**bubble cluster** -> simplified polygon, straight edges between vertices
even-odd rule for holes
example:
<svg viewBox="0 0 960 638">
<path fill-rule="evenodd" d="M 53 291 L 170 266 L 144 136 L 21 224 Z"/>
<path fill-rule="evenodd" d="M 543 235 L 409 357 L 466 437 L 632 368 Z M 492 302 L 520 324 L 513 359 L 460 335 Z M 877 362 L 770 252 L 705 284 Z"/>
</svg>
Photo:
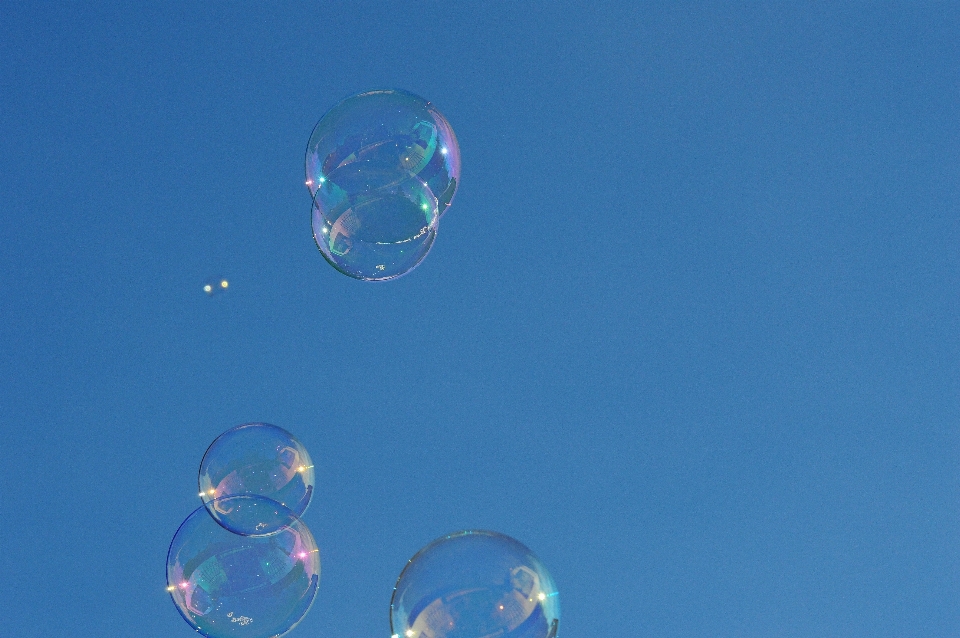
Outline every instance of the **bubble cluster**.
<svg viewBox="0 0 960 638">
<path fill-rule="evenodd" d="M 312 219 L 314 238 L 325 259 L 340 272 L 362 280 L 389 280 L 409 272 L 425 258 L 436 238 L 440 217 L 451 205 L 460 179 L 460 152 L 454 132 L 445 118 L 431 103 L 413 94 L 397 90 L 378 90 L 348 97 L 333 108 L 318 122 L 309 140 L 306 155 L 306 184 L 313 198 Z"/>
<path fill-rule="evenodd" d="M 276 638 L 293 628 L 309 610 L 319 587 L 320 559 L 316 543 L 306 524 L 299 518 L 309 505 L 315 483 L 312 460 L 303 445 L 284 429 L 266 423 L 249 423 L 230 429 L 215 440 L 204 454 L 199 472 L 200 496 L 203 504 L 185 519 L 173 538 L 167 556 L 167 589 L 183 618 L 199 633 L 210 638 Z"/>
<path fill-rule="evenodd" d="M 390 624 L 394 638 L 556 638 L 559 621 L 559 598 L 554 582 L 546 569 L 527 547 L 510 537 L 491 531 L 462 531 L 436 540 L 418 552 L 408 563 L 398 578 L 390 604 Z"/>
<path fill-rule="evenodd" d="M 316 488 L 313 460 L 303 445 L 287 430 L 265 423 L 245 423 L 223 433 L 207 448 L 200 465 L 198 481 L 201 504 L 179 527 L 169 547 L 166 566 L 167 590 L 181 615 L 192 628 L 208 638 L 277 638 L 294 628 L 309 610 L 318 591 L 321 565 L 317 543 L 302 519 Z M 312 198 L 312 224 L 315 241 L 326 260 L 340 272 L 360 280 L 381 281 L 399 277 L 415 268 L 427 255 L 435 241 L 441 217 L 450 207 L 460 181 L 460 152 L 455 134 L 446 119 L 430 102 L 401 90 L 376 90 L 348 97 L 323 116 L 311 134 L 306 155 L 306 183 Z M 410 559 L 398 578 L 390 603 L 391 638 L 557 638 L 560 612 L 558 592 L 548 571 L 526 546 L 506 535 L 488 531 L 461 531 L 435 540 Z M 202 290 L 212 296 L 228 289 L 227 279 L 207 279 Z"/>
</svg>

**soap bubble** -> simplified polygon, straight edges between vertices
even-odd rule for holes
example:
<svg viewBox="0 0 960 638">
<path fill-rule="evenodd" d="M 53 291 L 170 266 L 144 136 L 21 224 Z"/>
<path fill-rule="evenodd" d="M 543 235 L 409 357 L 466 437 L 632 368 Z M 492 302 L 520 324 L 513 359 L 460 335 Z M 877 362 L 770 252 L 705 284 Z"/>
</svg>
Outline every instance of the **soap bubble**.
<svg viewBox="0 0 960 638">
<path fill-rule="evenodd" d="M 399 90 L 381 90 L 366 92 L 346 98 L 327 113 L 316 126 L 309 140 L 306 157 L 306 184 L 312 196 L 328 181 L 331 172 L 360 160 L 372 188 L 416 176 L 438 197 L 438 212 L 442 215 L 452 202 L 460 177 L 460 151 L 454 132 L 444 116 L 429 102 L 413 94 Z M 358 184 L 350 171 L 344 171 L 345 176 L 356 190 Z"/>
<path fill-rule="evenodd" d="M 225 528 L 236 533 L 249 535 L 268 534 L 286 523 L 284 508 L 299 517 L 307 510 L 315 485 L 315 475 L 311 458 L 302 444 L 284 429 L 265 423 L 249 423 L 234 427 L 222 434 L 209 446 L 202 459 L 199 472 L 199 494 L 210 515 Z M 241 495 L 260 496 L 270 500 L 237 501 L 222 498 Z"/>
<path fill-rule="evenodd" d="M 167 589 L 182 616 L 199 633 L 210 638 L 272 638 L 286 633 L 304 617 L 313 602 L 318 588 L 320 573 L 319 551 L 312 535 L 304 523 L 287 510 L 286 523 L 271 534 L 263 536 L 246 536 L 233 533 L 216 523 L 201 506 L 183 522 L 172 540 L 167 557 Z M 267 501 L 261 497 L 226 497 L 223 501 Z"/>
<path fill-rule="evenodd" d="M 371 281 L 389 280 L 405 274 L 417 266 L 428 253 L 436 237 L 437 227 L 436 200 L 427 189 L 413 182 L 408 182 L 387 190 L 382 189 L 367 195 L 343 199 L 340 192 L 334 195 L 341 202 L 331 209 L 314 200 L 313 217 L 314 237 L 321 252 L 330 264 L 343 273 L 354 278 Z"/>
<path fill-rule="evenodd" d="M 345 99 L 328 112 L 317 124 L 309 140 L 306 157 L 306 184 L 313 197 L 312 221 L 315 241 L 328 262 L 343 273 L 363 280 L 388 280 L 402 275 L 416 267 L 429 251 L 436 236 L 439 218 L 451 204 L 460 178 L 460 158 L 457 140 L 448 122 L 432 104 L 415 95 L 400 90 L 382 90 L 359 94 Z"/>
<path fill-rule="evenodd" d="M 391 629 L 394 638 L 554 638 L 557 634 L 560 610 L 557 591 L 550 574 L 526 546 L 508 536 L 488 531 L 463 531 L 440 538 L 419 551 L 408 563 L 400 575 L 391 598 Z"/>
</svg>

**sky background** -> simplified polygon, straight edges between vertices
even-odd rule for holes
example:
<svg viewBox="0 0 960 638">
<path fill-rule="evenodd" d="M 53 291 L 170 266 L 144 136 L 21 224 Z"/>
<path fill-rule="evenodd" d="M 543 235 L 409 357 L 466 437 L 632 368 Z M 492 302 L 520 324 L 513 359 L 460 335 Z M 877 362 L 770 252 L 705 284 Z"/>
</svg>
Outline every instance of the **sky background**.
<svg viewBox="0 0 960 638">
<path fill-rule="evenodd" d="M 220 432 L 240 423 L 266 420 L 302 439 L 317 463 L 318 492 L 305 517 L 322 550 L 323 573 L 317 602 L 291 637 L 387 638 L 391 589 L 407 558 L 437 536 L 463 528 L 495 529 L 525 542 L 551 570 L 562 595 L 561 637 L 960 637 L 960 4 L 809 3 L 471 2 L 338 2 L 5 3 L 0 11 L 0 406 L 0 604 L 3 636 L 185 638 L 194 635 L 164 591 L 166 548 L 182 520 L 197 506 L 196 473 L 204 450 Z M 400 87 L 432 100 L 456 129 L 463 156 L 462 184 L 428 258 L 407 277 L 378 285 L 351 280 L 327 265 L 313 243 L 302 159 L 311 129 L 324 112 L 350 93 Z M 210 299 L 200 289 L 209 277 L 227 277 L 230 290 Z"/>
</svg>

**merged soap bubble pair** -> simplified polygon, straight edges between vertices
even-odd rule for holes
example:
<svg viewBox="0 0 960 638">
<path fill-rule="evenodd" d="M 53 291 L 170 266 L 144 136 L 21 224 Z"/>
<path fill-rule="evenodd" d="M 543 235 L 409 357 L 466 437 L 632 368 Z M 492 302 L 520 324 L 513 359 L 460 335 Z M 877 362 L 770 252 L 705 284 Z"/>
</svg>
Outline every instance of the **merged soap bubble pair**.
<svg viewBox="0 0 960 638">
<path fill-rule="evenodd" d="M 319 586 L 320 568 L 319 550 L 309 528 L 299 519 L 309 504 L 315 485 L 314 466 L 305 448 L 289 432 L 270 424 L 254 423 L 234 427 L 217 438 L 204 454 L 199 473 L 200 497 L 204 503 L 182 523 L 170 545 L 167 560 L 167 588 L 182 616 L 196 631 L 207 637 L 270 638 L 282 635 L 295 626 L 309 610 Z"/>
<path fill-rule="evenodd" d="M 306 155 L 306 184 L 313 198 L 312 221 L 314 238 L 322 254 L 337 270 L 354 278 L 373 281 L 394 279 L 412 270 L 425 258 L 435 240 L 440 218 L 451 204 L 460 179 L 460 152 L 453 130 L 445 118 L 430 102 L 408 92 L 397 90 L 379 90 L 362 93 L 345 99 L 328 112 L 317 124 L 309 140 Z"/>
</svg>

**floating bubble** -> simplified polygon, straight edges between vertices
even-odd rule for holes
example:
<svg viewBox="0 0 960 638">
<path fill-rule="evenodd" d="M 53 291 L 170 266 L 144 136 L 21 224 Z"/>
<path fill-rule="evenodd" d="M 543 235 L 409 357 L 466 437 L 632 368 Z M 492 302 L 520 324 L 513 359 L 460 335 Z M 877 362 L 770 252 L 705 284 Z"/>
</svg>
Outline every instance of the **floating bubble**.
<svg viewBox="0 0 960 638">
<path fill-rule="evenodd" d="M 221 278 L 215 278 L 213 279 L 209 279 L 205 281 L 202 287 L 203 292 L 209 296 L 213 296 L 228 289 L 229 283 L 227 279 Z"/>
<path fill-rule="evenodd" d="M 488 531 L 463 531 L 440 538 L 419 551 L 408 563 L 400 575 L 391 598 L 391 629 L 394 638 L 556 638 L 560 611 L 557 591 L 550 574 L 526 546 L 508 536 Z"/>
<path fill-rule="evenodd" d="M 287 509 L 286 523 L 268 536 L 248 536 L 235 534 L 217 524 L 201 506 L 183 522 L 172 540 L 167 557 L 167 589 L 183 618 L 199 633 L 210 638 L 272 638 L 286 633 L 304 617 L 313 602 L 319 585 L 320 569 L 319 551 L 308 527 Z M 261 497 L 226 497 L 224 501 L 267 501 Z"/>
<path fill-rule="evenodd" d="M 317 124 L 309 140 L 306 157 L 306 184 L 313 197 L 312 223 L 316 244 L 329 263 L 345 274 L 362 280 L 388 280 L 402 275 L 416 267 L 428 253 L 435 239 L 440 217 L 452 202 L 460 177 L 459 147 L 452 129 L 441 113 L 426 100 L 404 91 L 382 90 L 359 94 L 345 99 L 328 112 Z"/>
<path fill-rule="evenodd" d="M 199 473 L 199 495 L 212 518 L 231 532 L 249 535 L 269 534 L 285 524 L 287 509 L 299 518 L 308 507 L 315 485 L 315 475 L 312 461 L 304 446 L 286 430 L 266 423 L 250 423 L 237 426 L 220 435 L 208 448 L 201 462 Z M 263 496 L 265 499 L 249 501 L 224 500 L 224 496 Z"/>
</svg>

